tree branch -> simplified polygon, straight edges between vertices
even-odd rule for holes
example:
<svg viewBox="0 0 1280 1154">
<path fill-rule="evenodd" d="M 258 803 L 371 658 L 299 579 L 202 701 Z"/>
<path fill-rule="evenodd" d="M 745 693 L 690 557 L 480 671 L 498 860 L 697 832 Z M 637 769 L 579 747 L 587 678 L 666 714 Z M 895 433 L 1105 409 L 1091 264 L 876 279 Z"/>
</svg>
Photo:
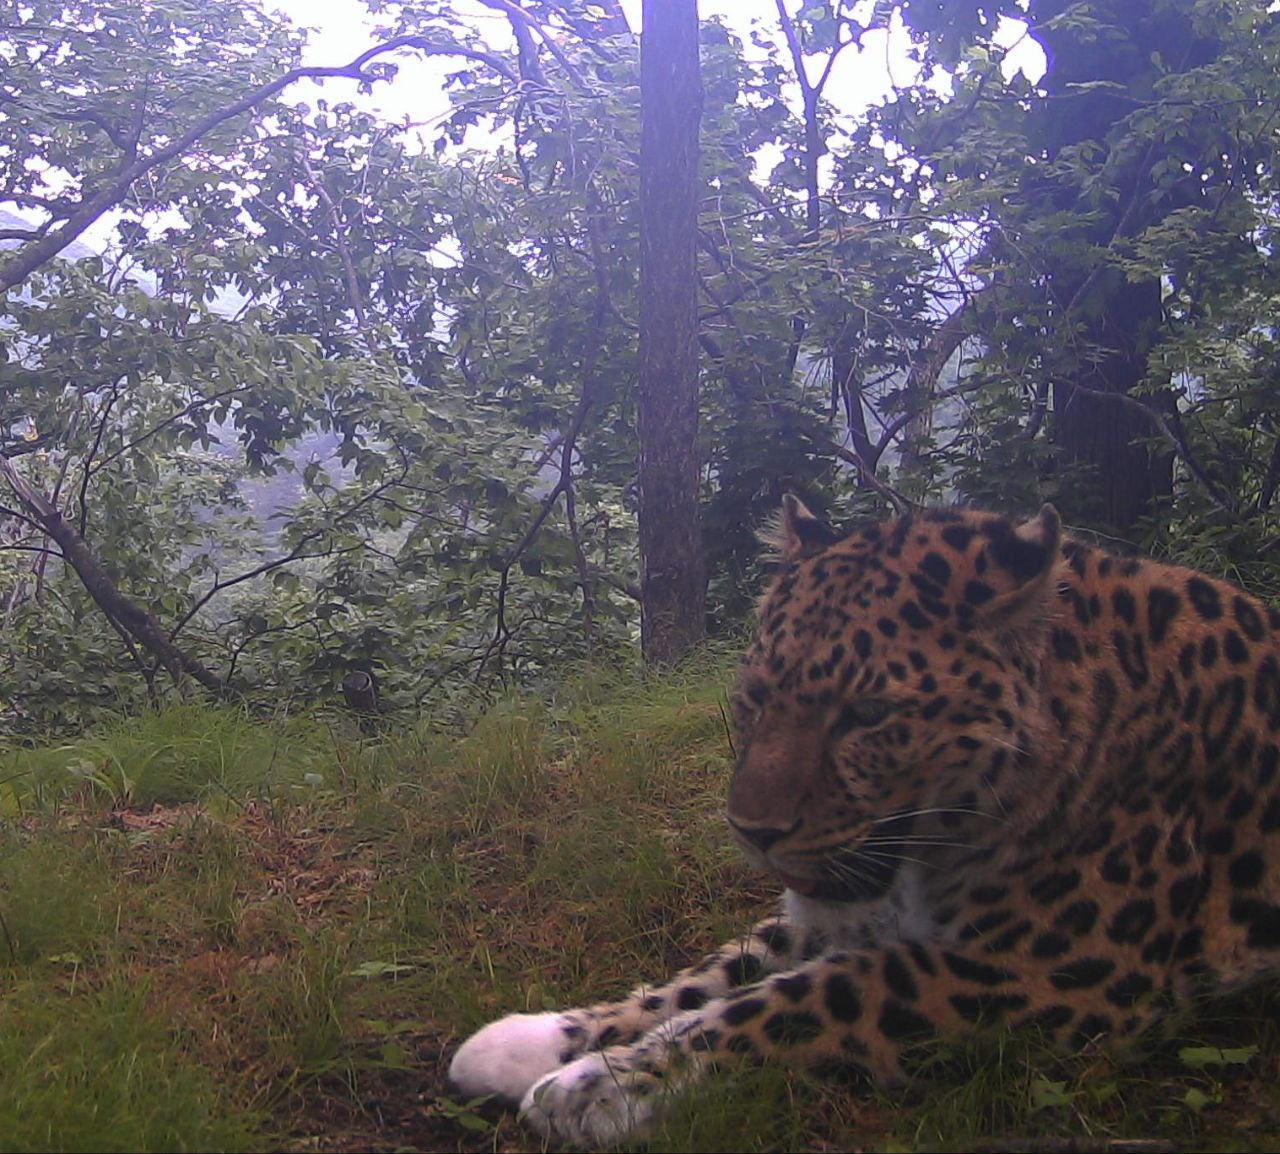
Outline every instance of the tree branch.
<svg viewBox="0 0 1280 1154">
<path fill-rule="evenodd" d="M 587 93 L 593 91 L 582 74 L 554 40 L 533 16 L 511 0 L 479 0 L 487 7 L 507 15 L 518 43 L 522 35 L 516 25 L 521 25 L 530 30 L 536 31 L 542 41 L 580 92 Z"/>
<path fill-rule="evenodd" d="M 329 211 L 332 220 L 334 241 L 343 269 L 348 298 L 362 338 L 371 356 L 376 355 L 377 347 L 376 341 L 369 327 L 355 267 L 346 238 L 347 222 L 339 210 L 321 176 L 315 172 L 306 154 L 305 146 L 299 149 L 300 163 L 315 193 Z"/>
<path fill-rule="evenodd" d="M 479 660 L 476 671 L 477 678 L 494 653 L 501 655 L 511 634 L 505 619 L 506 601 L 511 569 L 536 537 L 561 495 L 569 491 L 572 483 L 572 458 L 577 439 L 594 404 L 596 368 L 604 343 L 604 324 L 612 305 L 604 263 L 604 249 L 595 217 L 588 217 L 588 226 L 596 283 L 592 332 L 595 338 L 583 363 L 581 391 L 575 413 L 561 441 L 561 467 L 556 483 L 543 499 L 537 514 L 521 539 L 504 560 L 500 573 L 494 634 Z M 584 599 L 590 595 L 584 587 Z"/>
<path fill-rule="evenodd" d="M 340 522 L 349 518 L 366 505 L 380 498 L 385 491 L 398 486 L 400 478 L 396 478 L 380 485 L 337 515 L 324 527 L 304 534 L 287 554 L 264 562 L 232 578 L 225 580 L 215 579 L 213 586 L 199 597 L 169 632 L 169 640 L 175 639 L 180 632 L 214 596 L 221 592 L 298 560 L 305 560 L 314 557 L 335 555 L 353 550 L 331 550 L 309 555 L 303 551 L 307 545 L 328 533 Z"/>
<path fill-rule="evenodd" d="M 40 529 L 58 545 L 66 562 L 72 567 L 94 601 L 107 616 L 157 659 L 177 683 L 185 673 L 213 691 L 222 691 L 223 685 L 219 678 L 198 661 L 173 645 L 156 619 L 125 596 L 78 532 L 44 496 L 21 477 L 7 458 L 0 457 L 0 473 L 21 503 L 39 523 Z"/>
<path fill-rule="evenodd" d="M 103 468 L 134 448 L 155 436 L 165 428 L 204 407 L 226 398 L 248 391 L 251 387 L 247 385 L 238 385 L 191 402 L 132 441 L 124 444 L 118 449 L 102 458 L 93 467 L 90 473 L 95 474 Z"/>
<path fill-rule="evenodd" d="M 1090 396 L 1110 400 L 1141 413 L 1173 451 L 1174 455 L 1183 463 L 1203 494 L 1218 511 L 1233 519 L 1237 516 L 1226 499 L 1220 495 L 1218 489 L 1193 458 L 1188 445 L 1171 428 L 1166 419 L 1137 398 L 1126 393 L 1108 391 L 1089 387 L 1072 381 L 1072 390 Z"/>
</svg>

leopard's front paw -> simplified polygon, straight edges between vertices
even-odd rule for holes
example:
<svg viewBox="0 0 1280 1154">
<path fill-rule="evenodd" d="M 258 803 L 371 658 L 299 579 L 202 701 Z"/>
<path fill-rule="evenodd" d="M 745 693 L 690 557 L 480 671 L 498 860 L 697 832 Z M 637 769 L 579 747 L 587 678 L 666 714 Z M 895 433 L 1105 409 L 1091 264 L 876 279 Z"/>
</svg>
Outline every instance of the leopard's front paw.
<svg viewBox="0 0 1280 1154">
<path fill-rule="evenodd" d="M 539 1014 L 513 1014 L 485 1026 L 469 1038 L 457 1052 L 450 1066 L 449 1080 L 467 1096 L 496 1095 L 510 1102 L 521 1102 L 539 1079 L 572 1061 L 586 1048 L 590 1040 L 587 1028 L 571 1014 L 543 1013 Z"/>
<path fill-rule="evenodd" d="M 618 1061 L 618 1052 L 597 1051 L 586 1055 L 542 1078 L 528 1090 L 520 1106 L 521 1119 L 545 1138 L 583 1149 L 597 1148 L 643 1135 L 653 1121 L 658 1099 L 665 1086 L 662 1076 L 644 1069 L 626 1069 L 626 1060 Z"/>
</svg>

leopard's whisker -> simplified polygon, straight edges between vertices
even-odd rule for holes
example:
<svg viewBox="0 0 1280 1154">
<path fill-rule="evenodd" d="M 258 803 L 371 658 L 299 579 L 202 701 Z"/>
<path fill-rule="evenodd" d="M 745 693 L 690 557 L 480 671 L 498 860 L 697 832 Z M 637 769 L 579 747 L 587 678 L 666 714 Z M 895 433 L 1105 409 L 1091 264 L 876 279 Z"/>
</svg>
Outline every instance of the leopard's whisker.
<svg viewBox="0 0 1280 1154">
<path fill-rule="evenodd" d="M 987 811 L 973 808 L 953 806 L 936 806 L 931 807 L 900 811 L 883 816 L 870 819 L 870 824 L 877 825 L 925 816 L 936 815 L 955 814 L 986 817 L 999 821 L 1004 819 Z"/>
<path fill-rule="evenodd" d="M 933 846 L 953 848 L 973 848 L 975 843 L 968 841 L 958 841 L 922 836 L 915 836 L 897 837 L 887 836 L 885 837 L 869 837 L 860 842 L 859 846 L 890 845 L 914 845 Z"/>
<path fill-rule="evenodd" d="M 870 883 L 875 881 L 875 875 L 869 870 L 858 870 L 856 860 L 840 859 L 829 859 L 827 863 L 831 873 L 840 879 L 857 883 Z"/>
<path fill-rule="evenodd" d="M 858 855 L 877 862 L 900 861 L 910 861 L 922 865 L 929 864 L 924 860 L 912 857 L 903 853 L 896 853 L 889 849 L 871 850 L 866 850 L 860 847 L 858 851 Z"/>
</svg>

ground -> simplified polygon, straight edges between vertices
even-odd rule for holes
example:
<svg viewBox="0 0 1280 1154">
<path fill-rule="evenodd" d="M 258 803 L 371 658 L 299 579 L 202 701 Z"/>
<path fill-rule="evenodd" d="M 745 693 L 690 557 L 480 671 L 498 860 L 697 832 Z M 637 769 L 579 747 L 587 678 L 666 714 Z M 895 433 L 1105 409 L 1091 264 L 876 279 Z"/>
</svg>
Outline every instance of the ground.
<svg viewBox="0 0 1280 1154">
<path fill-rule="evenodd" d="M 0 1129 L 10 1150 L 533 1151 L 541 1148 L 509 1113 L 491 1104 L 460 1101 L 444 1080 L 450 1054 L 470 1031 L 499 1014 L 607 997 L 684 964 L 770 907 L 774 886 L 749 872 L 732 847 L 719 814 L 732 755 L 721 709 L 729 671 L 720 667 L 695 678 L 594 687 L 551 703 L 499 702 L 464 736 L 415 730 L 366 734 L 328 718 L 265 719 L 203 708 L 132 721 L 107 733 L 0 755 Z M 1062 1060 L 1038 1051 L 1033 1039 L 996 1038 L 940 1053 L 904 1093 L 889 1097 L 852 1078 L 823 1079 L 772 1068 L 739 1072 L 677 1107 L 655 1150 L 1255 1150 L 1280 1148 L 1280 991 L 1268 985 L 1195 1011 L 1166 1037 L 1124 1057 L 1100 1051 Z"/>
</svg>

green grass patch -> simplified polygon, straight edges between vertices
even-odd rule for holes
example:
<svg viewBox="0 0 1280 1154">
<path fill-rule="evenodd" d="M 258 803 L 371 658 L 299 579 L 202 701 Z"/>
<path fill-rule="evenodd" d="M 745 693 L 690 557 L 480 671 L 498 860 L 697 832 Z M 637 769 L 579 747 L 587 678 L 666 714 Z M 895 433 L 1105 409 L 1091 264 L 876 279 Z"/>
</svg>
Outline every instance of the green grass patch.
<svg viewBox="0 0 1280 1154">
<path fill-rule="evenodd" d="M 112 863 L 110 854 L 91 842 L 52 836 L 46 831 L 31 833 L 16 828 L 0 828 L 0 965 L 35 965 L 51 958 L 90 958 L 108 931 L 111 914 Z"/>
<path fill-rule="evenodd" d="M 249 795 L 293 799 L 308 791 L 339 786 L 345 769 L 331 730 L 313 719 L 285 715 L 272 721 L 255 718 L 237 707 L 190 703 L 127 718 L 79 740 L 43 748 L 13 750 L 0 755 L 0 813 L 10 816 L 44 809 L 77 789 L 118 804 L 177 804 L 217 796 L 237 802 Z"/>
<path fill-rule="evenodd" d="M 216 1071 L 201 1066 L 183 1044 L 183 1037 L 154 1014 L 147 986 L 127 986 L 116 979 L 95 990 L 72 994 L 63 983 L 27 982 L 6 989 L 0 1008 L 0 1132 L 6 1150 L 38 1151 L 254 1150 L 261 1117 L 230 1098 Z"/>
<path fill-rule="evenodd" d="M 253 717 L 237 708 L 188 705 L 123 721 L 67 743 L 0 753 L 0 1134 L 9 1149 L 538 1150 L 508 1112 L 454 1099 L 443 1078 L 451 1052 L 469 1031 L 504 1012 L 561 1007 L 620 994 L 638 982 L 659 980 L 746 925 L 772 904 L 772 888 L 742 865 L 721 819 L 732 760 L 723 707 L 736 659 L 711 655 L 702 666 L 660 677 L 632 670 L 594 671 L 496 704 L 463 733 L 421 726 L 371 735 L 337 717 Z M 1207 1009 L 1123 1066 L 1095 1053 L 1065 1060 L 1036 1049 L 1033 1039 L 995 1038 L 940 1050 L 906 1090 L 885 1095 L 857 1079 L 821 1079 L 773 1065 L 737 1070 L 678 1101 L 648 1150 L 983 1149 L 1021 1139 L 1087 1150 L 1117 1138 L 1151 1137 L 1179 1146 L 1265 1149 L 1280 1135 L 1274 995 L 1264 992 Z"/>
</svg>

